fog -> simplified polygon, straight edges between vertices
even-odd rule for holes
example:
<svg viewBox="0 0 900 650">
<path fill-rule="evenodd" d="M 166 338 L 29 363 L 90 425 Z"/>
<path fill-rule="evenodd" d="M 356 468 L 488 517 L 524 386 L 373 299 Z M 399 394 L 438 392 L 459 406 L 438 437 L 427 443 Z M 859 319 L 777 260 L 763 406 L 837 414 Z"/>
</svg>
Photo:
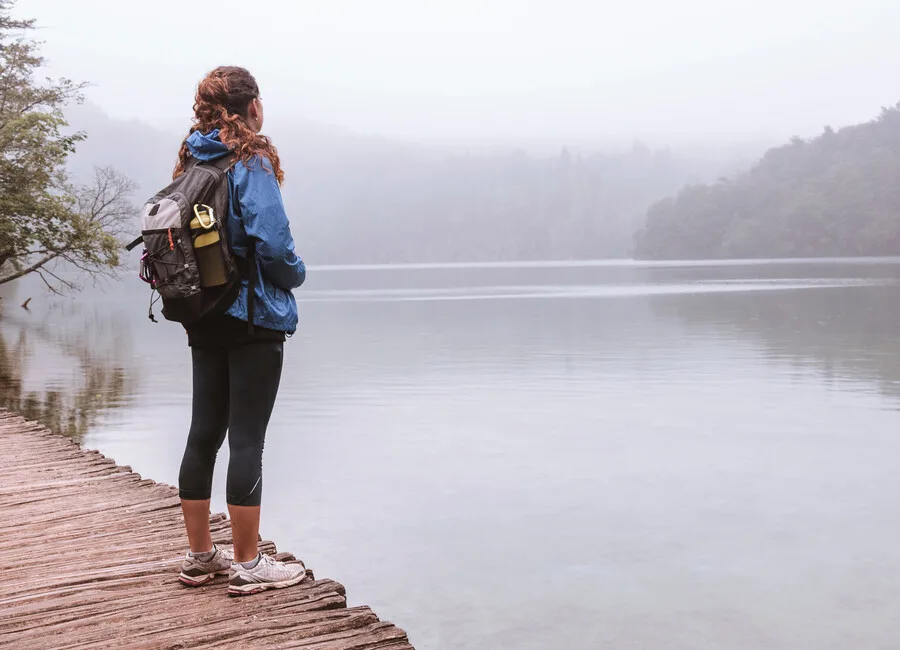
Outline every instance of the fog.
<svg viewBox="0 0 900 650">
<path fill-rule="evenodd" d="M 22 0 L 15 11 L 37 19 L 49 75 L 88 81 L 87 105 L 68 110 L 71 126 L 88 134 L 69 166 L 82 179 L 97 165 L 112 165 L 140 184 L 139 201 L 165 184 L 179 142 L 189 126 L 196 83 L 207 71 L 220 64 L 244 65 L 257 75 L 266 112 L 265 131 L 279 146 L 287 173 L 284 197 L 301 250 L 315 263 L 379 263 L 620 258 L 698 258 L 885 255 L 900 253 L 893 180 L 900 169 L 900 110 L 895 108 L 900 64 L 893 26 L 900 23 L 900 3 L 881 0 L 850 2 L 790 0 L 601 3 L 574 0 L 417 2 L 411 0 L 290 2 L 279 0 L 129 3 Z"/>
<path fill-rule="evenodd" d="M 184 124 L 189 116 L 194 86 L 206 70 L 223 63 L 245 65 L 258 77 L 273 131 L 299 117 L 363 133 L 449 144 L 609 145 L 641 139 L 654 145 L 717 146 L 764 141 L 770 145 L 791 135 L 814 135 L 826 124 L 837 127 L 869 119 L 881 106 L 895 104 L 900 61 L 894 26 L 900 21 L 900 3 L 887 0 L 710 0 L 607 2 L 580 0 L 456 0 L 452 2 L 337 0 L 313 2 L 219 0 L 215 3 L 157 0 L 151 4 L 101 1 L 32 0 L 18 4 L 17 13 L 38 18 L 51 72 L 94 83 L 87 97 L 118 119 L 139 118 L 161 128 Z"/>
<path fill-rule="evenodd" d="M 318 576 L 340 577 L 351 598 L 404 628 L 419 650 L 640 648 L 766 650 L 897 647 L 900 553 L 897 510 L 900 394 L 900 0 L 307 0 L 207 1 L 18 0 L 16 14 L 36 18 L 50 76 L 91 82 L 84 104 L 66 106 L 67 128 L 87 134 L 64 164 L 73 185 L 92 182 L 96 166 L 108 166 L 136 183 L 135 208 L 168 184 L 190 121 L 196 83 L 222 63 L 248 67 L 259 80 L 267 124 L 284 166 L 283 198 L 297 250 L 311 270 L 297 296 L 300 325 L 286 348 L 283 379 L 267 442 L 263 533 L 308 560 Z M 79 266 L 59 270 L 87 291 L 52 299 L 39 272 L 3 286 L 0 319 L 0 406 L 33 417 L 155 480 L 175 484 L 191 405 L 191 363 L 181 327 L 147 320 L 151 291 L 137 277 L 141 249 L 122 255 L 122 281 L 91 285 Z M 10 265 L 28 257 L 8 233 L 38 233 L 34 246 L 67 252 L 55 239 L 83 243 L 83 218 L 64 223 L 54 187 L 42 204 L 16 188 L 0 210 Z M 30 639 L 54 611 L 24 599 L 1 626 Z M 31 117 L 7 139 L 36 160 L 46 122 Z M 18 183 L 43 176 L 22 172 L 20 151 L 0 150 Z M 224 463 L 220 461 L 212 508 L 224 508 Z M 128 228 L 127 242 L 142 229 L 136 208 Z"/>
</svg>

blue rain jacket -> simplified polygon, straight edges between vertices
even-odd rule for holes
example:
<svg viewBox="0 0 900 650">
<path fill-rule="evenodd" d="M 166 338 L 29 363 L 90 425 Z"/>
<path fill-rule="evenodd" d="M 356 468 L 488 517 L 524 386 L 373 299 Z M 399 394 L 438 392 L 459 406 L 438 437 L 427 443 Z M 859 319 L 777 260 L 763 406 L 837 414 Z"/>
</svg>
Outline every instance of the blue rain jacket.
<svg viewBox="0 0 900 650">
<path fill-rule="evenodd" d="M 251 238 L 256 240 L 257 278 L 254 324 L 290 334 L 296 331 L 298 320 L 297 304 L 291 291 L 303 285 L 306 273 L 304 262 L 296 253 L 279 186 L 268 159 L 252 160 L 248 166 L 239 160 L 228 173 L 229 193 L 229 212 L 226 224 L 228 241 L 236 255 L 246 257 Z M 200 161 L 214 160 L 228 154 L 230 150 L 219 139 L 219 130 L 214 130 L 206 134 L 195 132 L 188 137 L 187 144 L 192 155 Z M 245 279 L 239 296 L 226 314 L 244 321 L 248 321 L 247 298 L 248 284 Z"/>
</svg>

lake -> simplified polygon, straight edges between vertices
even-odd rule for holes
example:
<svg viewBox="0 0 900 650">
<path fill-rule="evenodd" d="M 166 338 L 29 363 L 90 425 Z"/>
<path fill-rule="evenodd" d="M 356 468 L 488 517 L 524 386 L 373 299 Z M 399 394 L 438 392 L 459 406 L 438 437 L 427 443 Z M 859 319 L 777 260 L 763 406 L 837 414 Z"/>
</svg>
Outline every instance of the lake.
<svg viewBox="0 0 900 650">
<path fill-rule="evenodd" d="M 302 329 L 287 343 L 284 379 L 266 442 L 262 535 L 306 560 L 319 576 L 345 583 L 351 604 L 370 604 L 379 615 L 404 627 L 419 650 L 647 648 L 654 649 L 804 650 L 896 648 L 900 634 L 900 340 L 900 259 L 658 264 L 619 262 L 313 268 L 298 295 Z M 73 299 L 54 299 L 27 283 L 6 299 L 0 327 L 0 403 L 34 417 L 156 480 L 175 485 L 190 414 L 190 355 L 178 325 L 147 320 L 148 292 L 131 278 Z M 218 465 L 212 508 L 224 511 L 225 446 Z M 14 306 L 32 295 L 31 312 Z"/>
</svg>

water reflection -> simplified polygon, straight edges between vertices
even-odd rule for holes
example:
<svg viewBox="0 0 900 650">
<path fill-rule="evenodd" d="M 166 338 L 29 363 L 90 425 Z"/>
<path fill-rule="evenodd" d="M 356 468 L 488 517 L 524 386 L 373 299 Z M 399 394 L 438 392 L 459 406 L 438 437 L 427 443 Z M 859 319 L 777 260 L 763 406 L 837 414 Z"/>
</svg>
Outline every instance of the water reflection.
<svg viewBox="0 0 900 650">
<path fill-rule="evenodd" d="M 879 577 L 900 571 L 896 509 L 897 402 L 900 377 L 900 290 L 894 283 L 900 264 L 778 264 L 659 267 L 462 268 L 316 273 L 300 295 L 301 329 L 287 348 L 283 386 L 267 440 L 267 501 L 262 528 L 285 548 L 300 549 L 324 575 L 340 576 L 354 598 L 407 628 L 420 648 L 495 648 L 695 647 L 698 634 L 712 647 L 819 649 L 840 636 L 848 647 L 877 647 L 891 613 L 869 605 L 898 601 L 896 585 Z M 190 415 L 190 355 L 178 326 L 147 322 L 145 290 L 132 278 L 111 294 L 26 315 L 17 308 L 0 320 L 2 398 L 77 436 L 147 476 L 174 483 Z M 223 456 L 212 499 L 224 506 Z M 508 299 L 524 287 L 541 287 L 542 297 Z M 841 628 L 847 602 L 865 604 Z M 503 295 L 501 299 L 466 300 L 466 293 Z M 798 626 L 796 620 L 826 620 L 831 626 Z M 459 566 L 473 578 L 460 588 Z"/>
<path fill-rule="evenodd" d="M 900 409 L 900 288 L 892 285 L 779 292 L 746 292 L 714 295 L 706 294 L 655 297 L 652 302 L 654 313 L 661 316 L 673 317 L 705 332 L 720 336 L 750 338 L 760 346 L 768 360 L 780 363 L 791 363 L 796 369 L 812 369 L 832 384 L 847 379 L 874 384 L 883 394 L 892 398 Z"/>
<path fill-rule="evenodd" d="M 0 319 L 0 406 L 39 422 L 51 430 L 68 436 L 78 441 L 111 411 L 127 405 L 138 390 L 138 378 L 131 361 L 131 330 L 120 316 L 94 306 L 71 302 L 53 302 L 29 312 L 19 308 L 7 309 Z"/>
</svg>

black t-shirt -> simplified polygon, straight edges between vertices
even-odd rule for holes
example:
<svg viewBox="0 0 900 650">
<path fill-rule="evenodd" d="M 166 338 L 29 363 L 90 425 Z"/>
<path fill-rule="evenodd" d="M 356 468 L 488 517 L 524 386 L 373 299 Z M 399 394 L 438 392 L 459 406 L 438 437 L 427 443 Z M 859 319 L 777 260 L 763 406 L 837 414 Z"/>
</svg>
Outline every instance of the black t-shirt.
<svg viewBox="0 0 900 650">
<path fill-rule="evenodd" d="M 248 322 L 226 315 L 209 316 L 186 328 L 189 346 L 198 348 L 229 347 L 260 341 L 285 341 L 286 337 L 285 332 L 255 326 L 252 334 L 248 331 Z"/>
</svg>

